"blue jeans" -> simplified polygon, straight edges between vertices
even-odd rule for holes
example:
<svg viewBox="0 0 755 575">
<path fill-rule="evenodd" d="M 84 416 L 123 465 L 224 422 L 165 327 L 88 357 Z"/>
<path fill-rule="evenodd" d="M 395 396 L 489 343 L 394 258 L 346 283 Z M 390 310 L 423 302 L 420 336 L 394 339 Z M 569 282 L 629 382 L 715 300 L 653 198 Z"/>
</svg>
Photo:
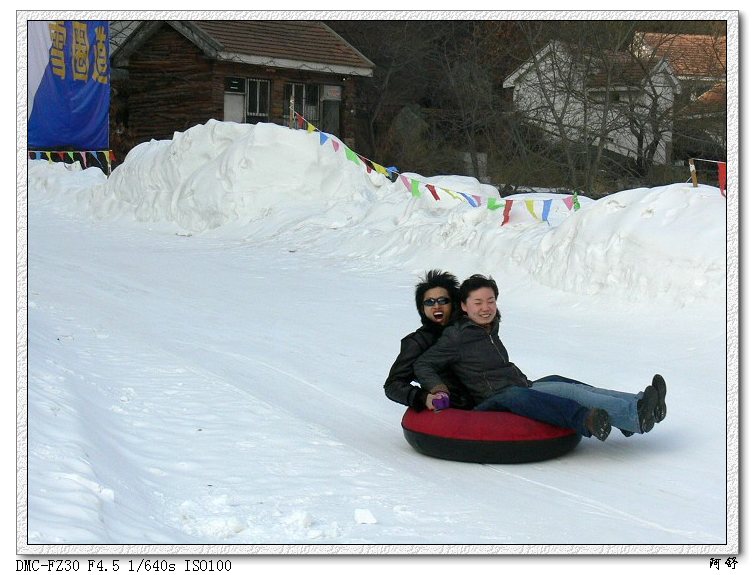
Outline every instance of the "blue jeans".
<svg viewBox="0 0 755 575">
<path fill-rule="evenodd" d="M 524 387 L 514 386 L 513 385 L 502 389 L 480 403 L 473 409 L 484 411 L 507 411 L 536 420 L 571 429 L 587 437 L 592 436 L 585 426 L 585 420 L 589 409 L 570 399 Z"/>
<path fill-rule="evenodd" d="M 635 394 L 594 387 L 582 382 L 556 375 L 551 375 L 534 381 L 531 389 L 556 396 L 573 400 L 586 407 L 603 409 L 608 413 L 612 427 L 641 434 L 637 403 L 643 396 L 643 391 Z"/>
</svg>

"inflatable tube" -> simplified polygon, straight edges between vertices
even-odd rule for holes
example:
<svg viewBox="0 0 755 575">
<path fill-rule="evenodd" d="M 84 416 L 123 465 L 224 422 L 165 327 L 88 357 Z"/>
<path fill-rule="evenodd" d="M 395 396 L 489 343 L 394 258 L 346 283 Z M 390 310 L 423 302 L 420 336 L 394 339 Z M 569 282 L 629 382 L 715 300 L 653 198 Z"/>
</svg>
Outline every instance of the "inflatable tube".
<svg viewBox="0 0 755 575">
<path fill-rule="evenodd" d="M 507 412 L 461 410 L 452 408 L 436 412 L 425 410 L 419 413 L 409 407 L 402 418 L 402 426 L 405 438 L 416 451 L 428 456 L 455 461 L 483 463 L 522 463 L 540 461 L 560 456 L 574 449 L 582 437 L 572 430 L 558 427 Z"/>
</svg>

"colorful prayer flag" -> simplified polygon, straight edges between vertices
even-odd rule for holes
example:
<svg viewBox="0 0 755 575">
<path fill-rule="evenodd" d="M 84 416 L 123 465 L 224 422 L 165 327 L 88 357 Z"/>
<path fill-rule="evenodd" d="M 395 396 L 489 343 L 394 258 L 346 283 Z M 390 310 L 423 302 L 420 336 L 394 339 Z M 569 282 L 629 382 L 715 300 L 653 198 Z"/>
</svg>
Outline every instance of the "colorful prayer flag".
<svg viewBox="0 0 755 575">
<path fill-rule="evenodd" d="M 389 177 L 388 170 L 387 172 L 386 168 L 381 165 L 374 162 L 372 162 L 373 166 L 377 172 L 384 176 Z"/>
<path fill-rule="evenodd" d="M 504 208 L 502 226 L 509 222 L 510 212 L 513 204 L 513 200 L 508 199 L 510 200 L 505 200 L 505 206 Z"/>
<path fill-rule="evenodd" d="M 345 146 L 344 145 L 346 158 L 358 165 L 361 165 L 362 163 L 356 153 L 354 152 L 349 148 Z"/>
<path fill-rule="evenodd" d="M 553 199 L 549 199 L 544 201 L 542 216 L 542 220 L 548 222 L 548 216 L 551 208 L 552 200 Z"/>
<path fill-rule="evenodd" d="M 426 187 L 430 192 L 436 201 L 437 201 L 441 200 L 435 188 L 432 184 L 425 184 Z"/>
<path fill-rule="evenodd" d="M 373 171 L 372 162 L 368 159 L 360 155 L 359 156 L 360 160 L 361 159 L 365 166 L 368 174 L 372 172 Z"/>
<path fill-rule="evenodd" d="M 453 198 L 453 199 L 460 200 L 460 198 L 455 193 L 450 190 L 443 188 L 441 188 L 442 190 L 443 191 Z"/>
<path fill-rule="evenodd" d="M 726 162 L 718 162 L 718 177 L 720 190 L 723 197 L 727 197 L 725 192 L 727 183 L 726 180 Z"/>
<path fill-rule="evenodd" d="M 409 180 L 405 175 L 401 174 L 400 173 L 399 177 L 409 192 L 411 192 L 412 188 L 411 184 Z"/>
<path fill-rule="evenodd" d="M 537 215 L 535 214 L 534 209 L 534 200 L 525 200 L 525 204 L 527 209 L 529 212 L 535 219 L 539 219 Z"/>
<path fill-rule="evenodd" d="M 478 207 L 479 204 L 476 204 L 473 198 L 466 194 L 462 192 L 458 192 L 461 196 L 465 198 L 472 207 Z"/>
</svg>

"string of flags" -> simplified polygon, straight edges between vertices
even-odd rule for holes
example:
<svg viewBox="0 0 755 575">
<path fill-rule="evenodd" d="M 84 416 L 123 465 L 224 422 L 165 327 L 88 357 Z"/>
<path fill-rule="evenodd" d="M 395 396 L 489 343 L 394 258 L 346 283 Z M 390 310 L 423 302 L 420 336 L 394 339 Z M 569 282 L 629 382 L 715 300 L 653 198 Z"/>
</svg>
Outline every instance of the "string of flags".
<svg viewBox="0 0 755 575">
<path fill-rule="evenodd" d="M 78 151 L 67 151 L 30 150 L 28 153 L 29 159 L 35 159 L 37 160 L 45 158 L 50 162 L 58 161 L 63 162 L 67 159 L 72 163 L 75 161 L 80 160 L 85 169 L 94 163 L 86 161 L 89 154 L 96 164 L 103 170 L 107 169 L 106 173 L 110 175 L 112 162 L 116 159 L 112 150 Z M 102 157 L 102 162 L 99 158 Z"/>
<path fill-rule="evenodd" d="M 481 196 L 453 190 L 417 180 L 399 172 L 397 168 L 393 166 L 387 168 L 353 151 L 334 137 L 319 130 L 299 113 L 294 112 L 296 126 L 300 129 L 305 129 L 309 132 L 319 132 L 320 145 L 325 145 L 329 140 L 337 153 L 342 146 L 346 158 L 357 165 L 365 167 L 368 173 L 375 171 L 388 178 L 392 181 L 399 179 L 413 197 L 420 198 L 423 193 L 423 189 L 428 191 L 437 202 L 441 200 L 440 192 L 456 200 L 464 202 L 475 208 L 485 205 L 487 209 L 494 211 L 503 208 L 503 215 L 502 226 L 509 223 L 511 211 L 515 203 L 523 203 L 528 211 L 536 220 L 543 221 L 549 224 L 548 218 L 551 211 L 553 199 L 512 199 L 500 200 L 496 198 L 488 197 L 484 203 Z M 578 196 L 575 191 L 572 196 L 562 200 L 569 211 L 576 211 L 580 209 Z"/>
</svg>

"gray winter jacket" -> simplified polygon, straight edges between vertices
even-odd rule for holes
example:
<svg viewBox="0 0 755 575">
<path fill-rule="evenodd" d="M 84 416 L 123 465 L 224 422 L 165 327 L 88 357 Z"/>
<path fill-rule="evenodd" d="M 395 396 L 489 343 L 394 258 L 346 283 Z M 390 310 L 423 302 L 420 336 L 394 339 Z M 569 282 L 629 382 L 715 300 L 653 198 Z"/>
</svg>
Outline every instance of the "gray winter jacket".
<svg viewBox="0 0 755 575">
<path fill-rule="evenodd" d="M 493 322 L 491 332 L 465 318 L 455 324 L 447 327 L 438 341 L 414 362 L 414 370 L 417 380 L 424 389 L 430 392 L 436 391 L 445 387 L 439 374 L 449 367 L 455 373 L 461 383 L 470 393 L 477 404 L 504 388 L 511 385 L 526 387 L 531 385 L 525 375 L 511 362 L 506 349 L 498 336 L 499 323 L 498 318 Z"/>
</svg>

